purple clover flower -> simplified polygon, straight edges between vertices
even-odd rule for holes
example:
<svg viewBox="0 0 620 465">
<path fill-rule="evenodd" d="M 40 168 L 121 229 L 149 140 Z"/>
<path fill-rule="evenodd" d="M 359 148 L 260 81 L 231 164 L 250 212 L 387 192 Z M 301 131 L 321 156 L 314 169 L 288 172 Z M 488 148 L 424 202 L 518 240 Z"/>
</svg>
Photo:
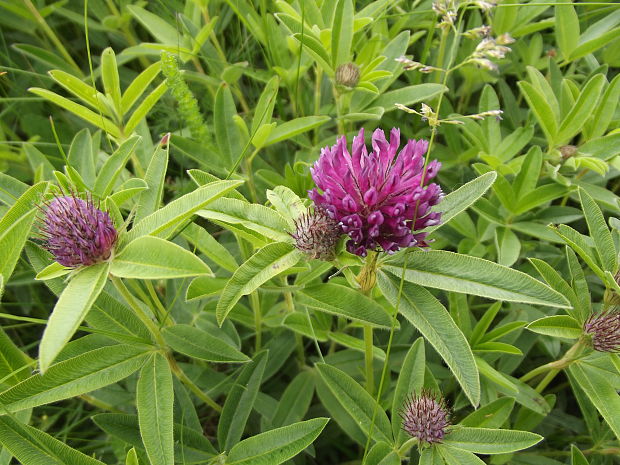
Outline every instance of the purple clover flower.
<svg viewBox="0 0 620 465">
<path fill-rule="evenodd" d="M 428 233 L 420 231 L 427 227 L 438 224 L 440 220 L 440 212 L 430 212 L 431 207 L 440 201 L 442 193 L 438 184 L 428 182 L 435 177 L 441 164 L 433 160 L 424 171 L 424 156 L 429 143 L 424 140 L 409 140 L 399 154 L 400 130 L 395 128 L 391 131 L 389 144 L 382 129 L 375 130 L 372 136 L 372 151 L 368 153 L 364 140 L 364 129 L 353 139 L 352 154 L 348 153 L 346 137 L 342 136 L 334 146 L 323 148 L 319 159 L 310 171 L 317 187 L 308 192 L 318 209 L 322 208 L 334 219 L 339 222 L 342 231 L 348 235 L 347 250 L 359 256 L 366 256 L 368 250 L 380 250 L 393 253 L 404 247 L 415 246 L 423 247 L 428 245 L 424 240 Z"/>
<path fill-rule="evenodd" d="M 413 395 L 407 399 L 403 408 L 400 414 L 403 420 L 402 429 L 412 437 L 417 438 L 420 442 L 424 442 L 430 444 L 439 442 L 443 439 L 446 432 L 446 428 L 450 425 L 448 409 L 443 398 L 435 396 L 431 393 L 427 391 L 423 391 L 419 396 Z"/>
<path fill-rule="evenodd" d="M 55 260 L 63 266 L 74 268 L 81 266 L 88 266 L 108 259 L 118 236 L 108 213 L 100 210 L 96 207 L 91 198 L 87 201 L 71 196 L 58 196 L 46 205 L 46 210 L 41 231 L 46 241 L 45 248 L 54 255 Z"/>
<path fill-rule="evenodd" d="M 620 352 L 620 307 L 612 307 L 612 309 L 590 316 L 584 324 L 584 332 L 591 336 L 592 347 L 596 350 L 602 352 Z"/>
</svg>

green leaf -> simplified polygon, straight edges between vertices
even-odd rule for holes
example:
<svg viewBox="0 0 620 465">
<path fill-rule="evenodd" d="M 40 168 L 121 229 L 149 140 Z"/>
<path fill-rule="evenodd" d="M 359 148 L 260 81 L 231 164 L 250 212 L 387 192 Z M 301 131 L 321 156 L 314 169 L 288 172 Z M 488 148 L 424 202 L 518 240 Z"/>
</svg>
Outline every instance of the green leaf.
<svg viewBox="0 0 620 465">
<path fill-rule="evenodd" d="M 511 397 L 502 397 L 469 414 L 469 415 L 459 422 L 460 425 L 469 427 L 490 428 L 499 428 L 507 421 L 514 406 L 515 399 Z"/>
<path fill-rule="evenodd" d="M 582 452 L 573 444 L 571 444 L 571 465 L 589 465 L 588 461 Z"/>
<path fill-rule="evenodd" d="M 243 181 L 216 181 L 205 185 L 167 204 L 162 208 L 147 216 L 135 225 L 125 236 L 125 243 L 145 235 L 151 235 L 166 238 L 170 236 L 178 225 L 209 203 L 241 185 Z"/>
<path fill-rule="evenodd" d="M 145 91 L 154 78 L 158 75 L 161 70 L 161 60 L 149 66 L 136 77 L 127 88 L 121 98 L 121 116 L 127 114 L 132 107 Z"/>
<path fill-rule="evenodd" d="M 195 246 L 202 253 L 217 264 L 226 270 L 234 273 L 239 266 L 236 260 L 226 247 L 219 242 L 203 228 L 195 224 L 191 224 L 182 231 L 182 236 Z"/>
<path fill-rule="evenodd" d="M 104 465 L 104 463 L 86 455 L 72 448 L 39 429 L 20 423 L 10 416 L 1 416 L 0 421 L 0 442 L 22 465 Z"/>
<path fill-rule="evenodd" d="M 519 81 L 518 85 L 529 106 L 539 123 L 547 139 L 547 141 L 550 146 L 554 145 L 558 129 L 558 123 L 555 118 L 552 108 L 545 98 L 542 93 L 531 84 L 525 81 Z"/>
<path fill-rule="evenodd" d="M 592 238 L 594 242 L 597 254 L 603 270 L 615 274 L 618 268 L 617 259 L 617 253 L 613 239 L 600 208 L 591 196 L 584 189 L 579 189 L 579 195 L 584 215 Z"/>
<path fill-rule="evenodd" d="M 176 463 L 201 464 L 207 462 L 215 456 L 217 452 L 209 441 L 202 432 L 182 425 L 178 423 L 173 423 L 174 435 L 174 445 L 175 459 Z M 115 437 L 141 451 L 144 451 L 144 445 L 140 434 L 138 416 L 134 415 L 110 413 L 104 413 L 95 415 L 91 417 L 94 423 L 100 428 L 108 434 Z"/>
<path fill-rule="evenodd" d="M 148 189 L 141 193 L 135 217 L 133 221 L 137 223 L 147 216 L 155 212 L 159 207 L 162 201 L 164 188 L 165 179 L 169 158 L 169 149 L 170 143 L 158 144 L 152 156 L 144 177 Z"/>
<path fill-rule="evenodd" d="M 261 351 L 255 355 L 254 359 L 243 367 L 233 386 L 230 390 L 227 397 L 219 420 L 217 433 L 218 441 L 221 450 L 230 450 L 241 439 L 246 423 L 254 405 L 262 380 L 265 368 L 268 358 L 268 351 Z"/>
<path fill-rule="evenodd" d="M 125 465 L 139 465 L 138 457 L 135 448 L 131 448 L 127 453 L 126 459 L 125 461 Z"/>
<path fill-rule="evenodd" d="M 218 90 L 215 97 L 214 118 L 214 126 L 217 145 L 227 165 L 233 163 L 241 154 L 242 149 L 238 129 L 234 122 L 233 118 L 237 113 L 231 91 L 227 84 L 222 84 Z"/>
<path fill-rule="evenodd" d="M 28 91 L 33 93 L 50 101 L 69 111 L 93 125 L 104 130 L 113 137 L 119 139 L 121 135 L 119 128 L 109 119 L 79 104 L 48 90 L 34 87 L 28 89 Z"/>
<path fill-rule="evenodd" d="M 329 420 L 325 418 L 317 418 L 300 422 L 253 436 L 239 443 L 232 448 L 226 460 L 226 465 L 278 465 L 290 459 L 308 447 L 319 435 Z"/>
<path fill-rule="evenodd" d="M 143 8 L 136 5 L 128 5 L 127 9 L 135 19 L 149 31 L 153 37 L 163 44 L 168 45 L 177 45 L 179 41 L 179 34 L 176 28 L 163 18 Z"/>
<path fill-rule="evenodd" d="M 110 263 L 110 273 L 120 278 L 147 279 L 167 279 L 189 277 L 200 275 L 212 275 L 210 268 L 199 258 L 189 251 L 178 245 L 160 238 L 151 236 L 142 236 L 129 243 Z"/>
<path fill-rule="evenodd" d="M 134 111 L 129 119 L 123 128 L 126 135 L 132 134 L 138 125 L 166 91 L 167 87 L 165 82 L 161 82 L 149 95 L 145 97 Z"/>
<path fill-rule="evenodd" d="M 173 413 L 173 404 L 174 398 L 172 376 L 168 362 L 160 353 L 154 353 L 141 369 L 136 389 L 136 402 L 141 435 L 148 456 L 151 462 L 163 465 L 174 465 Z"/>
<path fill-rule="evenodd" d="M 431 232 L 441 227 L 446 224 L 452 219 L 475 203 L 481 197 L 485 194 L 488 189 L 492 186 L 496 179 L 497 173 L 492 171 L 482 175 L 458 188 L 454 191 L 446 195 L 437 206 L 433 208 L 433 211 L 442 211 L 441 224 L 427 228 L 427 231 Z"/>
<path fill-rule="evenodd" d="M 572 305 L 573 309 L 566 310 L 569 314 L 582 323 L 585 315 L 580 315 L 579 308 L 579 302 L 574 290 L 571 287 L 554 268 L 540 259 L 532 258 L 529 260 L 549 286 L 567 298 Z"/>
<path fill-rule="evenodd" d="M 524 273 L 483 259 L 451 252 L 428 250 L 408 254 L 407 269 L 404 274 L 406 280 L 418 285 L 474 295 L 500 300 L 566 308 L 570 307 L 568 301 L 560 294 L 539 281 Z M 382 266 L 383 269 L 397 276 L 402 275 L 403 257 Z"/>
<path fill-rule="evenodd" d="M 149 353 L 146 347 L 117 344 L 96 349 L 61 362 L 52 365 L 45 374 L 36 374 L 5 391 L 0 394 L 0 403 L 7 412 L 14 412 L 54 402 L 83 394 L 120 381 L 139 369 L 144 363 Z"/>
<path fill-rule="evenodd" d="M 214 221 L 218 221 L 231 224 L 239 224 L 247 228 L 257 232 L 272 240 L 280 242 L 290 242 L 291 238 L 287 231 L 292 231 L 289 224 L 277 211 L 262 205 L 250 203 L 236 199 L 230 198 L 222 198 L 213 202 L 206 208 L 197 213 L 202 217 Z"/>
<path fill-rule="evenodd" d="M 483 465 L 486 463 L 481 459 L 479 458 L 471 452 L 459 449 L 443 444 L 438 444 L 436 447 L 445 464 L 448 465 Z"/>
<path fill-rule="evenodd" d="M 377 276 L 378 285 L 387 300 L 396 307 L 398 304 L 398 310 L 427 340 L 444 360 L 461 386 L 466 396 L 474 406 L 478 405 L 480 398 L 480 385 L 478 371 L 471 349 L 464 335 L 456 325 L 443 305 L 424 288 L 408 283 L 403 284 L 402 292 L 399 296 L 400 279 L 381 272 Z"/>
<path fill-rule="evenodd" d="M 304 305 L 317 310 L 369 324 L 375 327 L 387 328 L 391 327 L 391 320 L 390 316 L 384 308 L 371 299 L 365 296 L 358 291 L 342 285 L 330 283 L 324 283 L 319 285 L 309 286 L 298 292 L 298 301 Z"/>
<path fill-rule="evenodd" d="M 76 134 L 71 144 L 67 158 L 68 160 L 68 167 L 74 168 L 79 174 L 87 186 L 94 186 L 96 175 L 96 166 L 95 155 L 93 152 L 93 141 L 88 128 L 84 128 Z"/>
<path fill-rule="evenodd" d="M 495 241 L 498 254 L 498 263 L 508 267 L 514 264 L 519 259 L 521 248 L 521 243 L 517 235 L 508 228 L 500 228 L 495 229 Z"/>
<path fill-rule="evenodd" d="M 77 272 L 71 279 L 59 298 L 49 319 L 41 340 L 39 351 L 39 363 L 41 372 L 44 373 L 77 329 L 106 284 L 110 266 L 108 262 L 88 266 Z"/>
<path fill-rule="evenodd" d="M 597 276 L 604 282 L 606 280 L 604 272 L 597 264 L 596 255 L 590 244 L 590 238 L 583 235 L 569 226 L 562 224 L 560 224 L 557 228 L 550 225 L 549 227 L 571 247 L 584 261 Z"/>
<path fill-rule="evenodd" d="M 447 87 L 440 84 L 430 83 L 413 85 L 390 91 L 385 92 L 374 100 L 371 105 L 376 106 L 383 107 L 386 112 L 396 110 L 395 104 L 398 103 L 404 105 L 412 105 L 416 103 L 429 100 L 433 97 L 447 91 Z"/>
<path fill-rule="evenodd" d="M 284 243 L 273 243 L 267 245 L 258 251 L 237 269 L 225 287 L 217 304 L 216 313 L 218 322 L 221 326 L 229 313 L 242 296 L 247 295 L 259 288 L 264 283 L 296 264 L 301 259 L 301 253 L 290 244 Z"/>
<path fill-rule="evenodd" d="M 266 84 L 262 92 L 258 102 L 254 110 L 254 115 L 252 121 L 250 133 L 254 136 L 260 128 L 271 123 L 273 111 L 276 102 L 276 98 L 280 83 L 280 78 L 275 74 Z"/>
<path fill-rule="evenodd" d="M 122 116 L 121 94 L 120 83 L 116 58 L 113 50 L 111 47 L 107 47 L 102 53 L 101 58 L 101 75 L 106 96 L 110 96 L 114 105 L 117 115 Z"/>
<path fill-rule="evenodd" d="M 177 324 L 163 329 L 162 334 L 167 344 L 174 350 L 190 357 L 211 362 L 230 363 L 246 362 L 250 360 L 247 356 L 222 339 L 215 337 L 209 333 L 198 328 L 183 324 Z"/>
<path fill-rule="evenodd" d="M 32 361 L 25 353 L 21 351 L 7 335 L 4 330 L 0 327 L 0 379 L 4 380 L 0 385 L 6 384 L 9 385 L 14 385 L 28 377 L 29 370 L 23 368 L 27 365 L 30 365 Z M 2 280 L 0 275 L 0 298 L 1 296 Z"/>
<path fill-rule="evenodd" d="M 462 427 L 458 427 L 448 433 L 445 437 L 443 443 L 459 449 L 482 454 L 498 454 L 514 452 L 528 448 L 540 442 L 544 438 L 537 434 L 524 431 L 495 429 Z"/>
<path fill-rule="evenodd" d="M 316 128 L 331 120 L 329 116 L 323 115 L 325 116 L 311 116 L 296 118 L 280 124 L 273 129 L 264 144 L 265 147 L 282 141 L 290 139 L 298 135 Z"/>
<path fill-rule="evenodd" d="M 445 463 L 440 455 L 438 447 L 429 447 L 421 450 L 420 453 L 420 457 L 418 465 L 443 465 Z"/>
<path fill-rule="evenodd" d="M 588 126 L 585 128 L 590 130 L 584 132 L 587 140 L 590 141 L 603 136 L 606 132 L 613 118 L 613 114 L 620 98 L 620 75 L 616 75 L 607 88 L 600 101 Z M 580 152 L 585 153 L 584 146 L 580 146 Z M 618 31 L 620 34 L 620 27 Z"/>
<path fill-rule="evenodd" d="M 372 439 L 392 443 L 392 432 L 389 420 L 383 409 L 378 405 L 373 397 L 353 379 L 345 373 L 334 367 L 326 364 L 320 363 L 316 367 L 324 383 L 347 413 L 361 429 L 367 437 L 371 433 Z M 375 416 L 373 425 L 373 416 Z"/>
<path fill-rule="evenodd" d="M 403 443 L 406 434 L 402 427 L 401 419 L 399 414 L 403 408 L 408 397 L 414 394 L 419 395 L 423 386 L 426 360 L 425 353 L 424 339 L 420 337 L 412 344 L 407 353 L 401 367 L 393 398 L 391 414 L 392 422 L 392 430 L 397 444 Z"/>
<path fill-rule="evenodd" d="M 309 407 L 315 391 L 315 378 L 311 372 L 307 371 L 303 371 L 298 374 L 290 383 L 286 388 L 273 415 L 273 418 L 271 422 L 272 426 L 277 427 L 286 426 L 301 420 Z"/>
<path fill-rule="evenodd" d="M 314 58 L 323 70 L 328 76 L 334 76 L 334 70 L 330 64 L 331 60 L 327 51 L 324 47 L 320 40 L 310 33 L 306 32 L 305 34 L 297 33 L 293 34 L 293 37 L 303 45 L 303 50 Z"/>
<path fill-rule="evenodd" d="M 140 136 L 133 136 L 121 144 L 118 148 L 106 161 L 100 170 L 94 185 L 94 192 L 101 198 L 107 197 L 112 191 L 118 177 L 121 173 L 140 139 Z"/>
<path fill-rule="evenodd" d="M 340 65 L 345 64 L 350 61 L 353 34 L 354 10 L 352 0 L 339 0 L 335 10 L 331 41 L 332 53 L 332 65 L 335 70 Z"/>
<path fill-rule="evenodd" d="M 557 0 L 558 6 L 554 7 L 555 13 L 555 26 L 557 42 L 560 48 L 564 60 L 568 61 L 571 54 L 578 44 L 580 36 L 579 18 L 574 7 L 570 4 L 572 0 Z"/>
<path fill-rule="evenodd" d="M 620 396 L 615 387 L 611 384 L 609 376 L 603 371 L 595 367 L 581 361 L 577 361 L 569 366 L 569 371 L 573 378 L 582 389 L 612 430 L 616 437 L 620 439 L 620 411 Z"/>
<path fill-rule="evenodd" d="M 104 104 L 102 99 L 103 95 L 94 88 L 83 81 L 80 78 L 61 70 L 56 69 L 49 71 L 49 74 L 55 82 L 87 104 L 99 112 L 107 116 L 112 116 L 109 108 Z"/>
<path fill-rule="evenodd" d="M 22 250 L 27 240 L 36 217 L 37 211 L 36 205 L 41 201 L 41 197 L 46 191 L 48 186 L 48 182 L 41 182 L 31 187 L 21 195 L 8 211 L 6 211 L 0 220 L 0 273 L 3 277 L 5 282 L 8 282 L 19 259 Z"/>
<path fill-rule="evenodd" d="M 527 327 L 530 331 L 540 334 L 556 337 L 575 339 L 579 338 L 583 332 L 582 328 L 579 324 L 573 317 L 565 315 L 556 315 L 541 318 L 530 323 Z"/>
<path fill-rule="evenodd" d="M 584 86 L 577 100 L 572 107 L 570 111 L 563 120 L 559 128 L 559 132 L 557 138 L 557 143 L 562 143 L 569 142 L 572 137 L 579 133 L 592 113 L 592 108 L 596 106 L 606 80 L 603 74 L 600 73 L 593 76 Z"/>
</svg>

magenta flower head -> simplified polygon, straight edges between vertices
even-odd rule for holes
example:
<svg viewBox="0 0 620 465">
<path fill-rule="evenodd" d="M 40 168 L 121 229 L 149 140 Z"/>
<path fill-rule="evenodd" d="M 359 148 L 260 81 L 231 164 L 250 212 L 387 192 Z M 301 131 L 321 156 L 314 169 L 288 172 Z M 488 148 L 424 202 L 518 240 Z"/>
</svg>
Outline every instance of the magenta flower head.
<svg viewBox="0 0 620 465">
<path fill-rule="evenodd" d="M 400 129 L 392 129 L 389 143 L 381 129 L 375 130 L 372 136 L 372 151 L 368 153 L 364 140 L 363 128 L 353 140 L 351 155 L 348 151 L 345 136 L 341 137 L 334 146 L 323 148 L 319 159 L 310 171 L 317 187 L 308 193 L 317 207 L 322 208 L 335 220 L 350 238 L 347 244 L 347 251 L 364 257 L 368 250 L 381 250 L 392 253 L 409 246 L 427 246 L 424 240 L 427 234 L 420 231 L 429 226 L 439 224 L 440 212 L 430 212 L 432 206 L 440 201 L 442 193 L 438 184 L 428 182 L 435 177 L 441 164 L 434 160 L 424 170 L 424 156 L 429 144 L 424 140 L 409 140 L 399 153 Z"/>
<path fill-rule="evenodd" d="M 584 332 L 590 336 L 592 347 L 596 350 L 602 352 L 620 352 L 620 307 L 614 307 L 601 313 L 590 316 L 584 325 Z"/>
<path fill-rule="evenodd" d="M 41 231 L 45 239 L 45 248 L 52 253 L 56 261 L 64 266 L 73 268 L 90 265 L 109 259 L 117 237 L 117 232 L 108 213 L 97 208 L 91 199 L 86 201 L 72 195 L 70 196 L 59 196 L 47 203 Z"/>
<path fill-rule="evenodd" d="M 424 442 L 430 444 L 440 442 L 444 437 L 447 428 L 450 424 L 448 410 L 442 397 L 433 395 L 430 391 L 423 390 L 419 396 L 413 395 L 408 398 L 400 414 L 403 420 L 402 427 L 410 436 L 418 439 L 420 443 Z"/>
</svg>

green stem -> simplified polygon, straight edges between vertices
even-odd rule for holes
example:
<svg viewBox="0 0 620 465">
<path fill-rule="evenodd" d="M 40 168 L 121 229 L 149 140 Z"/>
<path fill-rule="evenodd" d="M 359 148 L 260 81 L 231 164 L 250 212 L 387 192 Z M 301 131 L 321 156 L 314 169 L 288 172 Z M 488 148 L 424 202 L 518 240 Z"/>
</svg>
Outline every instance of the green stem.
<svg viewBox="0 0 620 465">
<path fill-rule="evenodd" d="M 551 370 L 547 373 L 547 374 L 540 382 L 536 388 L 536 392 L 541 393 L 544 391 L 544 390 L 548 385 L 557 375 L 561 370 L 562 369 L 555 368 Z"/>
<path fill-rule="evenodd" d="M 251 293 L 249 297 L 251 306 L 254 314 L 255 330 L 256 334 L 255 339 L 255 351 L 257 352 L 260 350 L 262 341 L 262 315 L 260 305 L 259 297 L 257 291 Z"/>
<path fill-rule="evenodd" d="M 365 356 L 365 363 L 366 377 L 367 391 L 372 395 L 374 391 L 374 380 L 373 357 L 373 328 L 369 325 L 365 325 L 364 328 Z"/>
<path fill-rule="evenodd" d="M 447 44 L 447 40 L 449 29 L 446 28 L 442 30 L 438 55 L 435 67 L 443 69 L 443 62 L 445 58 L 445 53 Z M 436 71 L 435 78 L 434 78 L 437 83 L 441 82 L 441 76 L 442 70 Z"/>
<path fill-rule="evenodd" d="M 294 333 L 296 343 L 297 355 L 300 366 L 303 367 L 305 364 L 305 352 L 303 344 L 303 338 L 299 333 L 295 332 Z M 284 294 L 285 303 L 288 313 L 294 313 L 295 309 L 293 300 L 292 293 L 288 291 L 285 291 Z M 283 284 L 286 288 L 287 284 L 285 278 L 282 278 Z"/>
<path fill-rule="evenodd" d="M 168 360 L 172 371 L 178 379 L 190 389 L 198 398 L 218 412 L 222 412 L 222 407 L 218 404 L 207 394 L 200 389 L 183 371 L 178 365 L 172 356 L 168 354 Z"/>
<path fill-rule="evenodd" d="M 158 327 L 155 323 L 143 310 L 129 290 L 122 281 L 121 279 L 115 276 L 111 276 L 111 280 L 113 284 L 118 291 L 151 333 L 158 345 L 162 347 L 167 347 Z"/>
<path fill-rule="evenodd" d="M 166 309 L 161 302 L 157 293 L 151 281 L 147 279 L 146 286 L 151 299 L 157 308 L 159 312 L 159 314 L 162 319 L 161 323 L 168 325 L 174 324 L 169 313 Z"/>
</svg>

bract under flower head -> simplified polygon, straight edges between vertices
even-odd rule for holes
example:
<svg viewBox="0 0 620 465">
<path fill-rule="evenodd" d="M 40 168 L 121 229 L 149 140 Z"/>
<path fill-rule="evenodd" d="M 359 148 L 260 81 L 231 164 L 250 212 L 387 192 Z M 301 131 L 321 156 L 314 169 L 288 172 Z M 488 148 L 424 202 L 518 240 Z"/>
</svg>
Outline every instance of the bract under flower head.
<svg viewBox="0 0 620 465">
<path fill-rule="evenodd" d="M 409 140 L 399 153 L 400 129 L 392 129 L 389 143 L 383 131 L 377 128 L 372 135 L 372 151 L 368 153 L 364 140 L 364 129 L 353 139 L 352 154 L 348 152 L 346 138 L 342 136 L 334 146 L 324 148 L 319 159 L 310 171 L 317 187 L 308 193 L 318 208 L 322 208 L 334 219 L 339 222 L 341 228 L 350 238 L 347 244 L 347 251 L 364 257 L 368 250 L 381 250 L 392 253 L 403 247 L 416 246 L 427 246 L 424 240 L 427 234 L 422 229 L 440 223 L 440 212 L 430 212 L 431 207 L 440 201 L 442 193 L 438 184 L 428 182 L 435 177 L 441 164 L 434 160 L 424 170 L 424 156 L 429 144 L 424 140 Z"/>
<path fill-rule="evenodd" d="M 46 240 L 45 248 L 54 255 L 55 260 L 62 265 L 71 268 L 91 265 L 108 259 L 117 238 L 117 232 L 108 213 L 98 209 L 91 200 L 87 201 L 71 196 L 58 196 L 46 205 L 46 210 L 41 231 Z"/>
</svg>

